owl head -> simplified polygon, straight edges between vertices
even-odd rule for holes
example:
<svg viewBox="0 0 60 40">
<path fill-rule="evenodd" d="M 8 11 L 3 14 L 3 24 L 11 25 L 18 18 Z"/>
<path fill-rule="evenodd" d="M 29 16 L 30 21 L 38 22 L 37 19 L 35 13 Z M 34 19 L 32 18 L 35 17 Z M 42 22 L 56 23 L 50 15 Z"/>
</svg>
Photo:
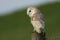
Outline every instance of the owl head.
<svg viewBox="0 0 60 40">
<path fill-rule="evenodd" d="M 31 17 L 35 15 L 33 14 L 38 14 L 40 12 L 38 8 L 36 7 L 28 7 L 27 10 L 27 16 L 28 14 L 30 18 Z"/>
</svg>

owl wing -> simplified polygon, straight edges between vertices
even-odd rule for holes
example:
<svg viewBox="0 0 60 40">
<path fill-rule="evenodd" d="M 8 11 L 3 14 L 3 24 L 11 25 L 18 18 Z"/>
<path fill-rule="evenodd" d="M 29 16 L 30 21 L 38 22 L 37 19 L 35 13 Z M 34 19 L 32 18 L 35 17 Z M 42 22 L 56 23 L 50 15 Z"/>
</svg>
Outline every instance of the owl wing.
<svg viewBox="0 0 60 40">
<path fill-rule="evenodd" d="M 42 13 L 40 13 L 40 19 L 44 21 L 44 17 Z"/>
<path fill-rule="evenodd" d="M 42 13 L 39 13 L 37 17 L 39 20 L 43 20 L 44 22 L 44 17 Z"/>
<path fill-rule="evenodd" d="M 38 17 L 39 17 L 40 22 L 43 28 L 45 27 L 44 17 L 42 13 L 39 13 Z"/>
</svg>

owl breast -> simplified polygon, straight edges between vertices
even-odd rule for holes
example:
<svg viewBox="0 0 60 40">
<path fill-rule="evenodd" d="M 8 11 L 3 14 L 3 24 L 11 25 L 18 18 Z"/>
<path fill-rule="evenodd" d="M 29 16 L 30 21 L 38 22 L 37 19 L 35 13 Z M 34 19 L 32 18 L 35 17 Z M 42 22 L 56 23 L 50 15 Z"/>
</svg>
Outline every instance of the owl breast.
<svg viewBox="0 0 60 40">
<path fill-rule="evenodd" d="M 40 30 L 41 28 L 44 29 L 44 25 L 39 21 L 31 21 L 31 23 L 33 26 L 35 31 L 39 33 L 42 31 Z"/>
<path fill-rule="evenodd" d="M 31 21 L 31 25 L 32 24 L 34 28 L 43 28 L 43 26 L 41 22 L 39 21 Z"/>
</svg>

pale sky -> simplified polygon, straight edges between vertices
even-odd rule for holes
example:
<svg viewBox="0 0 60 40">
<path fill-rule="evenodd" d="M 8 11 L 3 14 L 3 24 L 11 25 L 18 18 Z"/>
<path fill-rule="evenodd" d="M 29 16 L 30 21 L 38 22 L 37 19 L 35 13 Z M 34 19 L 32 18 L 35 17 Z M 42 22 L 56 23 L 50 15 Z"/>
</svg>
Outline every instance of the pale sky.
<svg viewBox="0 0 60 40">
<path fill-rule="evenodd" d="M 51 2 L 55 2 L 57 0 L 0 0 L 0 15 L 6 12 L 16 10 L 18 8 L 22 8 L 26 7 L 30 5 L 34 5 L 46 3 L 49 2 L 47 3 Z"/>
</svg>

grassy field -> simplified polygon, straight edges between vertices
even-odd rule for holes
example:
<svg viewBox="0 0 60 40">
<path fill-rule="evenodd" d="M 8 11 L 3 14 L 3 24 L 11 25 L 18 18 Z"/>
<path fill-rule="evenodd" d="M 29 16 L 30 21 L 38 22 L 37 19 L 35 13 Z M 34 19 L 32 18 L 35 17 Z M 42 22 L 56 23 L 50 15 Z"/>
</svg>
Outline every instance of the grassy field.
<svg viewBox="0 0 60 40">
<path fill-rule="evenodd" d="M 12 15 L 2 16 L 4 17 L 0 16 L 0 40 L 31 40 L 31 35 L 33 28 L 31 24 L 30 23 L 30 19 L 27 15 L 26 13 L 26 9 L 22 10 L 20 10 L 13 12 L 13 14 Z M 40 7 L 41 6 L 38 7 L 44 15 L 45 17 L 46 26 L 45 31 L 46 29 L 46 34 L 47 40 L 60 40 L 60 20 L 59 22 L 60 18 L 60 3 L 56 3 L 52 4 L 43 5 Z"/>
</svg>

